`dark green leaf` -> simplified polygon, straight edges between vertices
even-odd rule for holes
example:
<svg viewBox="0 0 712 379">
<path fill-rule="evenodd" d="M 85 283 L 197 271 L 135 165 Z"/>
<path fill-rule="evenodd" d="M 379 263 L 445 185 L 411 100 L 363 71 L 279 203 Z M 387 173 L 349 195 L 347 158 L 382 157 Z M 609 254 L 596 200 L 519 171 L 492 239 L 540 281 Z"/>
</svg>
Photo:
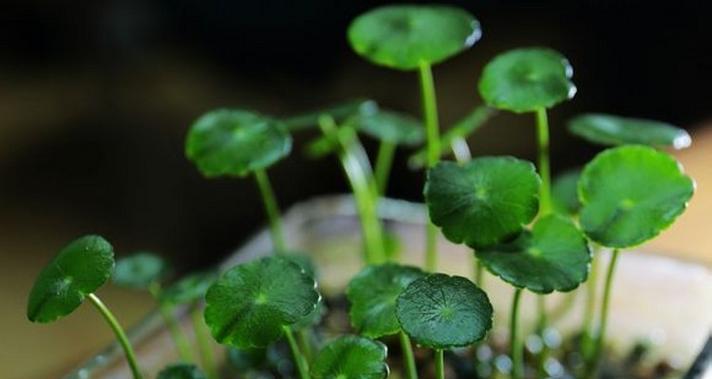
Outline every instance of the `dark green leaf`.
<svg viewBox="0 0 712 379">
<path fill-rule="evenodd" d="M 280 338 L 283 328 L 301 320 L 312 312 L 320 300 L 315 281 L 296 264 L 286 259 L 278 257 L 269 257 L 236 266 L 225 273 L 211 286 L 206 295 L 205 319 L 215 339 L 220 343 L 240 348 L 257 347 L 264 347 Z"/>
<path fill-rule="evenodd" d="M 41 271 L 36 280 L 28 298 L 27 316 L 30 321 L 43 323 L 52 322 L 73 312 L 82 303 L 86 296 L 94 292 L 110 278 L 114 265 L 114 255 L 112 246 L 102 236 L 88 235 L 75 240 L 61 250 L 57 256 Z"/>
<path fill-rule="evenodd" d="M 451 162 L 442 162 L 429 170 L 425 188 L 425 196 L 430 218 L 434 224 L 442 228 L 443 233 L 451 242 L 464 243 L 474 248 L 493 245 L 516 235 L 537 215 L 540 180 L 533 165 L 529 162 L 510 157 L 481 157 L 462 165 Z"/>
<path fill-rule="evenodd" d="M 424 272 L 418 268 L 389 263 L 377 266 L 369 266 L 365 268 L 355 277 L 349 283 L 346 294 L 351 306 L 349 314 L 353 327 L 361 334 L 370 338 L 378 338 L 383 336 L 397 333 L 400 329 L 400 325 L 396 317 L 395 311 L 397 298 L 406 287 L 413 281 L 424 276 Z"/>
<path fill-rule="evenodd" d="M 190 274 L 177 281 L 170 286 L 161 291 L 160 300 L 162 303 L 175 305 L 180 304 L 188 304 L 203 299 L 209 287 L 214 283 L 217 278 L 217 273 L 212 272 L 202 272 Z"/>
<path fill-rule="evenodd" d="M 357 123 L 358 129 L 366 134 L 382 141 L 398 145 L 407 145 L 412 146 L 420 144 L 424 138 L 423 125 L 419 120 L 409 115 L 396 112 L 379 109 L 375 102 L 369 106 L 365 107 L 359 115 Z"/>
<path fill-rule="evenodd" d="M 284 125 L 280 122 L 265 116 L 250 111 L 221 109 L 209 112 L 199 118 L 191 127 L 186 142 L 186 155 L 206 177 L 231 176 L 245 176 L 256 170 L 267 168 L 288 154 L 291 149 L 291 138 Z"/>
<path fill-rule="evenodd" d="M 688 133 L 682 129 L 666 123 L 651 120 L 632 118 L 603 114 L 585 114 L 576 117 L 569 121 L 568 128 L 574 134 L 594 143 L 611 146 L 627 144 L 635 144 L 648 145 L 654 147 L 671 147 L 678 149 L 689 147 L 691 139 Z"/>
<path fill-rule="evenodd" d="M 236 370 L 241 373 L 262 367 L 267 362 L 267 351 L 263 348 L 251 348 L 241 349 L 230 347 L 227 350 L 228 363 Z"/>
<path fill-rule="evenodd" d="M 436 273 L 414 281 L 407 288 L 398 298 L 396 310 L 397 317 L 404 331 L 418 344 L 435 349 L 446 349 L 456 347 L 463 347 L 483 339 L 492 326 L 493 310 L 486 293 L 466 278 Z"/>
<path fill-rule="evenodd" d="M 284 254 L 284 258 L 289 260 L 301 267 L 306 273 L 306 274 L 315 279 L 319 277 L 314 263 L 311 257 L 308 253 L 297 251 L 289 251 Z"/>
<path fill-rule="evenodd" d="M 572 98 L 576 92 L 576 87 L 570 80 L 573 70 L 566 58 L 554 50 L 543 48 L 521 48 L 508 51 L 499 55 L 485 66 L 479 84 L 479 91 L 484 100 L 493 107 L 519 113 L 526 112 L 532 112 L 542 108 L 549 108 L 561 102 Z"/>
<path fill-rule="evenodd" d="M 157 379 L 207 379 L 206 375 L 196 366 L 192 364 L 178 363 L 180 364 L 174 364 L 169 366 L 164 369 L 158 374 Z"/>
<path fill-rule="evenodd" d="M 603 246 L 615 248 L 625 248 L 640 244 L 654 237 L 671 224 L 684 210 L 694 191 L 694 181 L 682 172 L 680 164 L 670 155 L 645 146 L 629 145 L 605 150 L 585 167 L 579 182 L 579 197 L 582 203 L 580 222 L 585 233 L 593 240 Z"/>
<path fill-rule="evenodd" d="M 386 362 L 387 350 L 386 346 L 379 342 L 356 336 L 343 336 L 327 344 L 319 353 L 313 363 L 311 370 L 311 378 L 316 379 L 379 379 L 386 378 L 390 372 Z"/>
<path fill-rule="evenodd" d="M 552 197 L 554 209 L 561 214 L 566 215 L 573 215 L 577 214 L 581 206 L 578 197 L 577 187 L 581 172 L 580 168 L 574 170 L 567 171 L 556 177 L 552 186 Z"/>
<path fill-rule="evenodd" d="M 348 38 L 353 49 L 364 58 L 375 64 L 402 70 L 415 70 L 422 64 L 433 64 L 441 62 L 473 45 L 481 36 L 480 24 L 473 16 L 461 9 L 450 6 L 438 5 L 390 5 L 376 8 L 356 18 L 349 27 Z"/>
<path fill-rule="evenodd" d="M 113 283 L 119 286 L 137 289 L 148 289 L 151 284 L 159 282 L 166 273 L 166 263 L 161 257 L 151 252 L 141 251 L 120 259 L 116 262 L 116 266 L 112 278 Z"/>
<path fill-rule="evenodd" d="M 531 231 L 526 231 L 513 241 L 489 248 L 477 251 L 477 257 L 491 273 L 500 277 L 505 281 L 519 288 L 525 288 L 538 293 L 549 293 L 553 291 L 559 291 L 566 292 L 574 289 L 587 278 L 591 254 L 585 236 L 572 222 L 556 214 L 550 214 L 538 220 Z"/>
</svg>

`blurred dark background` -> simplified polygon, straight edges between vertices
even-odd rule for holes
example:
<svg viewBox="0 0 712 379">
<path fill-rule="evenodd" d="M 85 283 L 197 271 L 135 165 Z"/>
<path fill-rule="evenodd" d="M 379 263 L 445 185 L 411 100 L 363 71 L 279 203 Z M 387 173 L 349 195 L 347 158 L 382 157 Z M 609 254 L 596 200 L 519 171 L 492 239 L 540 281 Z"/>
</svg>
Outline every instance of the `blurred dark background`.
<svg viewBox="0 0 712 379">
<path fill-rule="evenodd" d="M 119 252 L 151 248 L 175 260 L 180 268 L 206 267 L 220 260 L 263 223 L 264 216 L 253 181 L 203 179 L 183 155 L 183 140 L 190 123 L 203 112 L 218 107 L 250 108 L 277 115 L 287 115 L 356 97 L 370 97 L 387 107 L 420 115 L 417 75 L 373 66 L 353 54 L 344 37 L 349 20 L 382 1 L 275 1 L 100 0 L 88 2 L 22 0 L 1 2 L 0 11 L 0 261 L 9 271 L 12 261 L 39 268 L 65 241 L 88 232 L 100 233 L 112 240 Z M 712 29 L 707 25 L 709 13 L 700 2 L 673 2 L 661 7 L 654 2 L 605 1 L 449 1 L 470 10 L 482 22 L 484 37 L 470 50 L 434 68 L 443 124 L 444 128 L 481 102 L 475 86 L 483 65 L 497 53 L 513 47 L 540 45 L 556 48 L 570 59 L 579 91 L 575 99 L 552 110 L 554 171 L 582 164 L 599 149 L 567 136 L 563 121 L 582 111 L 599 111 L 664 120 L 691 130 L 709 120 L 712 78 Z M 293 156 L 270 171 L 283 210 L 298 201 L 322 194 L 344 192 L 348 189 L 335 159 L 307 160 L 301 150 L 314 132 L 297 134 Z M 531 116 L 500 116 L 469 140 L 475 155 L 508 153 L 534 159 L 534 130 Z M 418 201 L 421 197 L 422 173 L 406 170 L 407 151 L 400 151 L 389 195 Z M 37 271 L 20 274 L 27 284 Z M 21 308 L 28 284 L 14 288 L 22 294 Z"/>
</svg>

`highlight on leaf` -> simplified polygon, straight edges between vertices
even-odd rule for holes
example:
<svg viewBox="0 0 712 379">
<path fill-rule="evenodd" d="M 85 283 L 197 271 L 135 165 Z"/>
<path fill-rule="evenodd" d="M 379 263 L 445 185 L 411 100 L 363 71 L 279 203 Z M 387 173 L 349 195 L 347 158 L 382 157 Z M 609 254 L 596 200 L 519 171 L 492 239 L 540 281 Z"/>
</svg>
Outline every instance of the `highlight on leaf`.
<svg viewBox="0 0 712 379">
<path fill-rule="evenodd" d="M 685 130 L 663 122 L 637 118 L 631 118 L 599 113 L 591 113 L 577 116 L 568 122 L 568 128 L 570 132 L 592 143 L 609 146 L 632 144 L 646 145 L 658 148 L 669 147 L 675 149 L 682 149 L 691 146 L 691 137 Z"/>
</svg>

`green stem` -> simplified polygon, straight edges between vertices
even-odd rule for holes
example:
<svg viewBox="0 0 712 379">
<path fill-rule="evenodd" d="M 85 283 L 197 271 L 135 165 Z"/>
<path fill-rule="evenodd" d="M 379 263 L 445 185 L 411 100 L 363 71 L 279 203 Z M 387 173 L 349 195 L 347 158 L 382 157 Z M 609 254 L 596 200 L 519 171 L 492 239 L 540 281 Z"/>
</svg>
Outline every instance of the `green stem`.
<svg viewBox="0 0 712 379">
<path fill-rule="evenodd" d="M 383 197 L 386 193 L 388 181 L 396 148 L 394 143 L 384 141 L 380 143 L 375 166 L 375 178 L 379 195 Z"/>
<path fill-rule="evenodd" d="M 311 332 L 308 328 L 304 328 L 296 331 L 298 339 L 299 337 L 299 342 L 303 351 L 304 356 L 307 361 L 311 361 L 313 356 L 313 352 L 311 340 Z"/>
<path fill-rule="evenodd" d="M 421 63 L 419 67 L 420 80 L 423 110 L 425 121 L 427 144 L 427 168 L 433 167 L 439 161 L 441 148 L 440 147 L 439 125 L 437 109 L 437 103 L 433 77 L 430 65 L 426 63 Z M 429 271 L 435 271 L 437 268 L 437 242 L 438 230 L 428 219 L 428 224 L 426 228 L 426 257 L 425 268 Z"/>
<path fill-rule="evenodd" d="M 254 171 L 255 178 L 261 195 L 268 218 L 273 245 L 277 254 L 285 253 L 286 247 L 281 221 L 280 211 L 273 190 L 266 172 L 262 168 Z"/>
<path fill-rule="evenodd" d="M 418 377 L 412 346 L 410 339 L 406 333 L 400 330 L 400 341 L 403 354 L 404 365 L 407 379 L 417 379 Z"/>
<path fill-rule="evenodd" d="M 483 284 L 483 281 L 484 267 L 476 256 L 477 255 L 473 252 L 472 256 L 473 274 L 474 283 L 479 287 L 482 288 Z"/>
<path fill-rule="evenodd" d="M 105 320 L 109 325 L 114 333 L 118 341 L 123 349 L 134 379 L 141 379 L 143 378 L 140 372 L 134 351 L 124 331 L 114 316 L 99 298 L 95 294 L 91 293 L 88 296 L 89 299 L 101 314 Z"/>
<path fill-rule="evenodd" d="M 587 377 L 593 378 L 598 368 L 601 357 L 606 334 L 608 315 L 613 278 L 615 271 L 616 264 L 618 259 L 619 253 L 618 249 L 614 249 L 611 256 L 605 281 L 602 305 L 600 312 L 600 324 L 596 338 L 594 342 L 594 353 L 588 369 Z"/>
<path fill-rule="evenodd" d="M 600 259 L 597 259 L 598 248 L 594 246 L 594 252 L 592 258 L 590 272 L 588 280 L 586 283 L 586 300 L 583 318 L 582 329 L 581 350 L 585 360 L 589 361 L 592 357 L 593 349 L 593 340 L 594 332 L 593 328 L 594 316 L 596 305 L 596 300 L 598 269 Z"/>
<path fill-rule="evenodd" d="M 310 379 L 308 365 L 301 353 L 292 331 L 290 327 L 284 325 L 283 329 L 293 356 L 299 375 L 300 379 Z"/>
<path fill-rule="evenodd" d="M 551 203 L 551 182 L 549 152 L 550 148 L 549 141 L 549 129 L 547 113 L 545 107 L 536 111 L 537 138 L 538 146 L 538 168 L 541 179 L 540 210 L 540 215 L 545 215 L 551 212 L 552 208 Z"/>
<path fill-rule="evenodd" d="M 444 350 L 440 349 L 436 349 L 435 352 L 436 375 L 436 379 L 443 379 L 445 378 L 444 371 Z"/>
<path fill-rule="evenodd" d="M 523 289 L 517 288 L 514 293 L 511 309 L 510 322 L 510 342 L 512 365 L 512 379 L 523 379 L 523 345 L 522 340 L 519 335 L 518 317 L 520 300 Z"/>
<path fill-rule="evenodd" d="M 210 379 L 219 379 L 218 372 L 214 354 L 214 350 L 212 346 L 210 337 L 199 304 L 195 304 L 191 310 L 191 317 L 196 341 L 200 354 L 203 368 Z"/>
<path fill-rule="evenodd" d="M 193 361 L 194 357 L 191 351 L 189 343 L 170 307 L 164 304 L 160 300 L 160 294 L 161 288 L 159 282 L 154 282 L 149 285 L 148 290 L 158 305 L 158 309 L 166 325 L 177 350 L 180 360 L 187 362 Z"/>
<path fill-rule="evenodd" d="M 470 161 L 472 157 L 471 152 L 468 145 L 466 140 L 461 137 L 457 137 L 452 139 L 450 146 L 454 156 L 457 162 L 465 162 Z"/>
</svg>

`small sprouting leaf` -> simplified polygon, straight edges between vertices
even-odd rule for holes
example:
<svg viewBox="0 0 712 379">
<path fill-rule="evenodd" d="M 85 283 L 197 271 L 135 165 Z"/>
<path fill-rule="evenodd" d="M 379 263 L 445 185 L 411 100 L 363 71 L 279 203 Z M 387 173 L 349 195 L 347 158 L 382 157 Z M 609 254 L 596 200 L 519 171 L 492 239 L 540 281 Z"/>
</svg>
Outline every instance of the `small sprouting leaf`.
<svg viewBox="0 0 712 379">
<path fill-rule="evenodd" d="M 444 349 L 467 346 L 484 338 L 487 332 L 492 327 L 493 309 L 486 293 L 466 278 L 436 273 L 412 282 L 399 297 L 397 301 L 396 313 L 403 330 L 417 343 L 430 348 L 439 349 Z"/>
<path fill-rule="evenodd" d="M 573 98 L 577 89 L 570 79 L 573 74 L 573 70 L 567 59 L 559 53 L 553 50 L 544 48 L 521 48 L 508 51 L 497 56 L 485 66 L 479 84 L 479 91 L 484 100 L 493 107 L 519 113 L 535 111 L 542 108 L 549 108 L 563 101 Z"/>
<path fill-rule="evenodd" d="M 221 109 L 206 113 L 197 120 L 191 127 L 186 140 L 186 156 L 196 164 L 201 173 L 207 177 L 230 176 L 245 176 L 256 170 L 267 168 L 288 154 L 291 149 L 291 138 L 283 124 L 276 120 L 250 111 Z"/>
<path fill-rule="evenodd" d="M 157 379 L 207 379 L 206 375 L 196 366 L 192 364 L 179 363 L 170 365 L 158 373 Z"/>
<path fill-rule="evenodd" d="M 386 378 L 390 372 L 386 362 L 387 352 L 386 346 L 380 342 L 357 336 L 343 336 L 327 344 L 319 353 L 313 363 L 310 376 L 314 379 L 379 379 Z"/>
<path fill-rule="evenodd" d="M 582 207 L 579 218 L 583 231 L 594 241 L 604 246 L 614 248 L 625 248 L 640 244 L 654 237 L 671 224 L 685 209 L 694 191 L 694 181 L 683 173 L 681 166 L 675 159 L 666 153 L 658 151 L 653 148 L 639 145 L 627 145 L 606 150 L 596 156 L 584 169 L 578 187 Z"/>
<path fill-rule="evenodd" d="M 424 129 L 420 120 L 406 114 L 380 109 L 372 102 L 370 106 L 364 106 L 364 110 L 359 113 L 357 124 L 358 130 L 379 140 L 397 145 L 405 145 L 412 146 L 420 144 L 424 138 Z"/>
<path fill-rule="evenodd" d="M 214 283 L 218 275 L 214 272 L 211 271 L 207 272 L 200 272 L 187 275 L 161 291 L 160 298 L 161 303 L 177 305 L 178 304 L 188 304 L 203 299 L 209 287 Z"/>
<path fill-rule="evenodd" d="M 467 12 L 456 7 L 440 5 L 390 5 L 376 8 L 359 16 L 353 21 L 348 30 L 348 39 L 353 49 L 364 58 L 375 64 L 402 70 L 415 70 L 422 64 L 433 64 L 441 62 L 473 45 L 482 36 L 479 22 Z"/>
<path fill-rule="evenodd" d="M 611 146 L 627 144 L 638 144 L 656 147 L 672 147 L 676 149 L 681 149 L 691 146 L 691 137 L 685 130 L 666 123 L 652 120 L 629 118 L 605 114 L 585 114 L 576 117 L 569 121 L 568 126 L 570 132 L 591 142 L 599 144 Z"/>
<path fill-rule="evenodd" d="M 94 292 L 110 278 L 114 265 L 114 255 L 112 246 L 103 237 L 95 235 L 88 235 L 75 240 L 62 249 L 59 253 L 40 273 L 35 282 L 28 298 L 27 315 L 28 319 L 33 322 L 45 323 L 54 321 L 71 313 L 80 306 L 86 296 Z"/>
<path fill-rule="evenodd" d="M 147 289 L 152 283 L 159 282 L 166 273 L 166 263 L 161 257 L 151 252 L 141 251 L 117 260 L 112 279 L 113 283 L 119 286 L 124 287 L 138 289 Z"/>
<path fill-rule="evenodd" d="M 397 298 L 408 285 L 415 280 L 425 276 L 424 272 L 418 268 L 388 263 L 382 265 L 366 267 L 356 276 L 350 282 L 346 291 L 346 295 L 351 305 L 349 314 L 353 327 L 361 334 L 370 338 L 376 338 L 397 333 L 400 329 L 400 325 L 396 316 L 395 311 Z"/>
<path fill-rule="evenodd" d="M 434 224 L 442 228 L 443 234 L 454 243 L 464 243 L 471 247 L 476 248 L 497 244 L 503 240 L 517 235 L 537 214 L 540 180 L 533 165 L 529 162 L 510 157 L 483 157 L 474 159 L 462 165 L 451 162 L 442 162 L 429 170 L 425 188 L 425 197 L 431 219 Z"/>
<path fill-rule="evenodd" d="M 552 203 L 555 210 L 559 213 L 565 215 L 573 215 L 577 214 L 581 206 L 578 197 L 578 193 L 577 189 L 578 183 L 581 173 L 581 169 L 573 169 L 565 172 L 556 177 L 552 186 Z"/>
<path fill-rule="evenodd" d="M 526 231 L 513 241 L 481 250 L 476 251 L 477 259 L 483 263 L 490 272 L 518 288 L 525 288 L 538 293 L 549 293 L 553 291 L 559 291 L 566 292 L 574 289 L 587 278 L 591 255 L 585 236 L 572 222 L 557 214 L 550 214 L 538 220 L 531 231 Z"/>
<path fill-rule="evenodd" d="M 205 319 L 215 339 L 220 343 L 240 348 L 263 347 L 280 338 L 283 328 L 301 320 L 314 310 L 321 298 L 316 289 L 316 283 L 300 266 L 286 259 L 278 257 L 267 257 L 259 260 L 239 265 L 226 272 L 211 286 L 206 295 Z"/>
</svg>

